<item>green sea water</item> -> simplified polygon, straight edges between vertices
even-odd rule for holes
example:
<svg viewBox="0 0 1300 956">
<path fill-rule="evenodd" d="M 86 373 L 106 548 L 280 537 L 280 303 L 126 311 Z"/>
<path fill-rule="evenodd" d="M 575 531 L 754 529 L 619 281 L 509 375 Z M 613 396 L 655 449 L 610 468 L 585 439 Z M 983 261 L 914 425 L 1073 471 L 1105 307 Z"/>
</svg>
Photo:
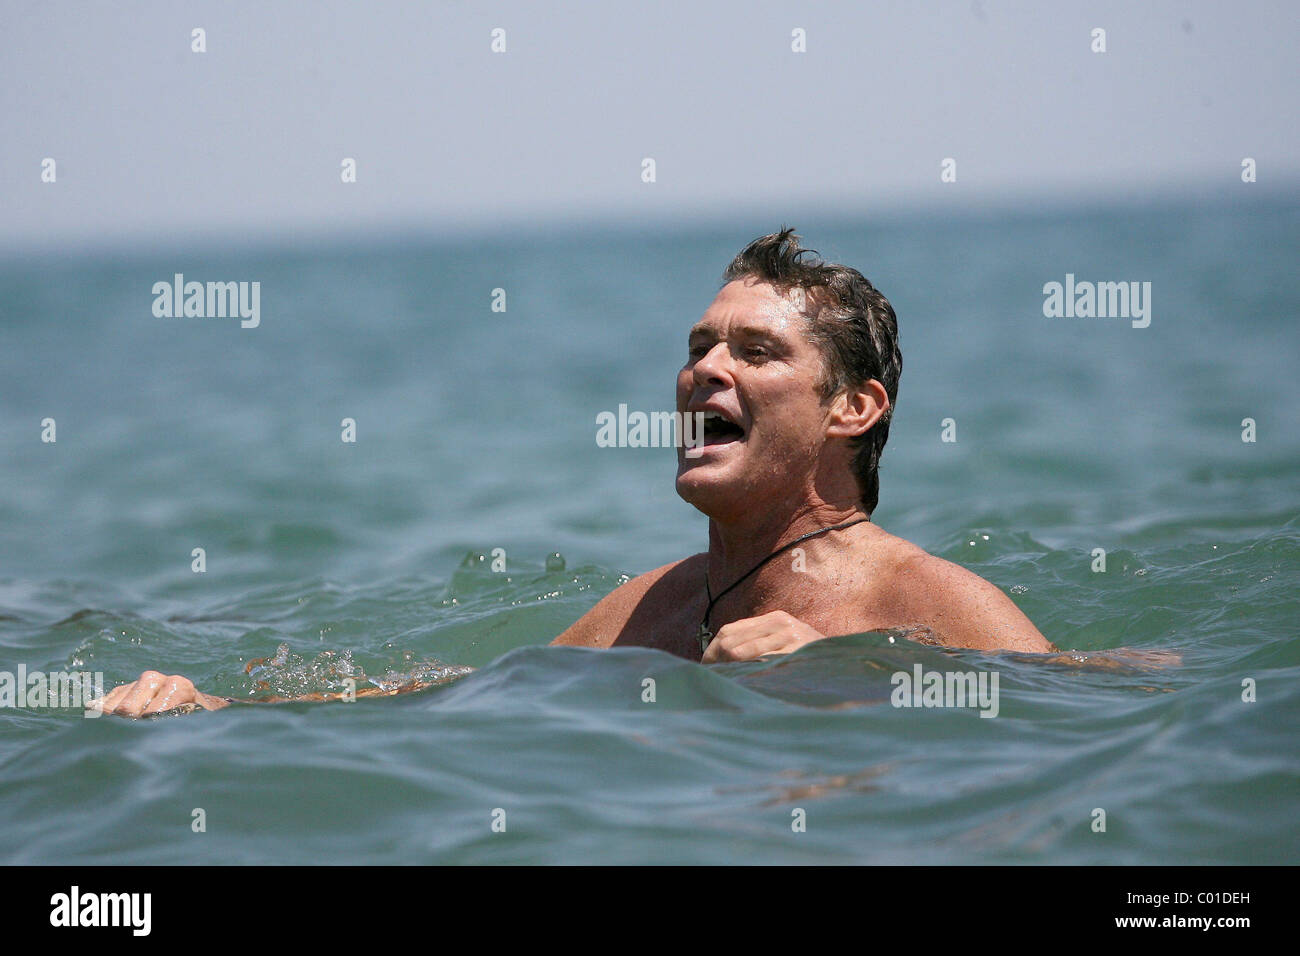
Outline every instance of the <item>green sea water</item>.
<svg viewBox="0 0 1300 956">
<path fill-rule="evenodd" d="M 839 637 L 770 661 L 705 667 L 654 651 L 547 648 L 548 642 L 624 579 L 706 547 L 706 520 L 674 496 L 672 450 L 597 447 L 596 416 L 603 411 L 670 409 L 687 330 L 711 301 L 722 269 L 744 242 L 781 224 L 759 220 L 646 231 L 591 227 L 487 237 L 125 250 L 0 260 L 0 670 L 97 670 L 111 687 L 149 668 L 187 675 L 206 691 L 243 697 L 383 684 L 432 665 L 475 669 L 425 693 L 351 703 L 287 704 L 132 722 L 35 707 L 0 709 L 0 858 L 11 863 L 1252 863 L 1297 861 L 1300 797 L 1297 571 L 1300 567 L 1299 205 L 1237 206 L 1188 202 L 1138 208 L 799 223 L 810 246 L 863 269 L 898 310 L 905 372 L 881 478 L 880 525 L 995 582 L 1060 648 L 1174 650 L 1182 664 L 1156 669 L 1097 670 L 896 642 L 878 634 Z M 1000 713 L 891 707 L 892 674 L 922 668 L 998 673 Z M 261 322 L 153 316 L 153 283 L 192 280 L 261 282 Z M 1043 316 L 1043 285 L 1077 281 L 1151 281 L 1151 322 Z M 45 418 L 55 419 L 57 441 L 40 441 Z M 356 442 L 340 441 L 345 418 L 356 421 Z"/>
</svg>

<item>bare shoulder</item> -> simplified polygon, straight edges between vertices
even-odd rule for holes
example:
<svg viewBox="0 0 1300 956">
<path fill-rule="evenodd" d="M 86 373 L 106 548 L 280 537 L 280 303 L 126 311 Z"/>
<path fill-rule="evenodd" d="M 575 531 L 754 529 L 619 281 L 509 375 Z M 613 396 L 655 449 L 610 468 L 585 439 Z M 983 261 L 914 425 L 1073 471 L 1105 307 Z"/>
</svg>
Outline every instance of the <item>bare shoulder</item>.
<svg viewBox="0 0 1300 956">
<path fill-rule="evenodd" d="M 641 574 L 618 587 L 607 595 L 582 617 L 550 643 L 557 645 L 596 647 L 609 647 L 618 637 L 652 588 L 670 597 L 680 589 L 685 595 L 688 576 L 694 572 L 694 579 L 702 575 L 706 554 L 697 554 Z"/>
<path fill-rule="evenodd" d="M 962 566 L 931 554 L 903 539 L 884 533 L 883 543 L 896 613 L 903 619 L 929 627 L 944 645 L 987 650 L 1012 650 L 1044 654 L 1055 649 L 1016 605 L 1000 588 Z"/>
</svg>

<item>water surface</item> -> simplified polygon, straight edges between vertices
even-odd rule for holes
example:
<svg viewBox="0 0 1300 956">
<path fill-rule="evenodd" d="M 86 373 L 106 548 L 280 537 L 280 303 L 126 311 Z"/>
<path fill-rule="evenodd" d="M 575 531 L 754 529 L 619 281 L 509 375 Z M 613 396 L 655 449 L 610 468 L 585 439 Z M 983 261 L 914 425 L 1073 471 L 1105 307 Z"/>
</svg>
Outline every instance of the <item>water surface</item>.
<svg viewBox="0 0 1300 956">
<path fill-rule="evenodd" d="M 155 667 L 221 694 L 296 693 L 393 680 L 430 661 L 475 667 L 474 673 L 421 694 L 346 704 L 292 704 L 136 722 L 33 709 L 0 711 L 0 833 L 6 861 L 23 863 L 828 862 L 1294 863 L 1300 784 L 1296 573 L 1300 563 L 1296 237 L 1300 209 L 1183 205 L 1119 211 L 800 224 L 823 254 L 859 266 L 891 298 L 900 316 L 905 373 L 884 466 L 879 524 L 994 581 L 1060 646 L 1092 652 L 1123 647 L 1179 651 L 1183 665 L 1159 670 L 1086 670 L 861 636 L 838 637 L 781 660 L 706 668 L 653 651 L 546 648 L 546 643 L 627 577 L 704 548 L 705 520 L 674 497 L 672 451 L 597 448 L 594 417 L 603 410 L 669 408 L 688 328 L 708 304 L 724 264 L 769 222 L 651 233 L 594 229 L 483 240 L 105 254 L 0 263 L 0 668 L 101 670 L 110 686 Z M 196 280 L 260 280 L 263 323 L 152 317 L 150 287 L 178 272 Z M 999 672 L 1000 715 L 890 707 L 891 674 L 923 667 Z M 1076 278 L 1153 282 L 1153 323 L 1042 317 L 1042 285 Z M 44 417 L 57 420 L 57 443 L 39 442 Z M 341 419 L 356 419 L 357 443 L 340 442 Z M 507 312 L 491 311 L 492 289 L 507 289 Z M 940 441 L 942 419 L 957 421 L 957 442 Z M 205 548 L 207 572 L 191 571 L 193 548 Z M 1258 441 L 1242 442 L 1242 419 L 1255 419 Z M 1091 571 L 1095 548 L 1107 550 L 1107 572 Z M 1095 808 L 1107 811 L 1106 833 L 1090 829 Z M 206 811 L 207 832 L 191 832 L 194 809 Z M 1243 679 L 1255 681 L 1257 702 L 1242 702 Z"/>
</svg>

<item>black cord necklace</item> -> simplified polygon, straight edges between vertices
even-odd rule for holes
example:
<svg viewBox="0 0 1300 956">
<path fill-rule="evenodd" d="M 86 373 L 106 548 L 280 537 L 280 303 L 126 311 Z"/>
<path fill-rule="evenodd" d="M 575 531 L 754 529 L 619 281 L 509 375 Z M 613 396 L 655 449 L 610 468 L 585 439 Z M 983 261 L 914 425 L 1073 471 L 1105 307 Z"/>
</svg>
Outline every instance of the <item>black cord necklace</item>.
<svg viewBox="0 0 1300 956">
<path fill-rule="evenodd" d="M 756 572 L 767 563 L 791 548 L 812 537 L 833 531 L 844 529 L 863 522 L 870 521 L 869 517 L 861 517 L 840 524 L 826 527 L 806 533 L 779 548 L 771 553 L 715 597 L 711 594 L 706 567 L 706 591 L 709 601 L 697 633 L 700 643 L 702 653 L 706 650 L 714 635 L 708 625 L 710 615 L 716 603 L 728 593 Z"/>
</svg>

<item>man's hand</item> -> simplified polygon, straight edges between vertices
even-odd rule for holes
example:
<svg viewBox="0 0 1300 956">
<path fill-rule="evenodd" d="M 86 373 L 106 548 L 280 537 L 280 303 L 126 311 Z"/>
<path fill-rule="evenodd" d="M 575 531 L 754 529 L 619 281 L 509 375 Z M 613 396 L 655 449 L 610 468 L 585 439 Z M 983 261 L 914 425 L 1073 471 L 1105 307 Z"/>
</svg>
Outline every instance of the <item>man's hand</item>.
<svg viewBox="0 0 1300 956">
<path fill-rule="evenodd" d="M 155 671 L 145 671 L 134 682 L 116 687 L 99 700 L 91 702 L 90 707 L 102 707 L 103 713 L 135 718 L 155 715 L 174 710 L 189 712 L 199 709 L 216 710 L 230 705 L 227 700 L 198 691 L 190 680 L 180 675 L 167 676 Z"/>
<path fill-rule="evenodd" d="M 747 661 L 774 654 L 786 654 L 827 636 L 784 611 L 778 610 L 759 616 L 733 622 L 723 626 L 705 650 L 701 663 L 706 664 L 727 661 Z"/>
</svg>

